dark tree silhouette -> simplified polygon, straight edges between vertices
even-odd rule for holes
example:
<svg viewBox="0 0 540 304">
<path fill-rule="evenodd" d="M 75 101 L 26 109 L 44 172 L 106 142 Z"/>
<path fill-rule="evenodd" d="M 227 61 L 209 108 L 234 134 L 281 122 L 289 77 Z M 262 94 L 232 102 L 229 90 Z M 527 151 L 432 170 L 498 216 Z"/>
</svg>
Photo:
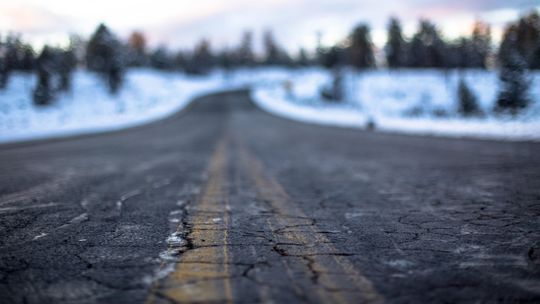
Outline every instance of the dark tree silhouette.
<svg viewBox="0 0 540 304">
<path fill-rule="evenodd" d="M 470 50 L 467 51 L 470 53 L 468 66 L 476 68 L 486 68 L 487 63 L 487 59 L 491 51 L 491 29 L 489 25 L 480 21 L 476 21 L 474 25 L 473 30 L 472 36 L 470 44 Z"/>
<path fill-rule="evenodd" d="M 448 46 L 450 47 L 447 51 L 447 60 L 446 58 L 447 67 L 462 68 L 467 68 L 473 66 L 474 56 L 474 52 L 473 45 L 470 39 L 463 37 L 458 40 L 457 45 Z"/>
<path fill-rule="evenodd" d="M 150 65 L 154 68 L 162 70 L 172 70 L 175 66 L 174 62 L 174 58 L 172 57 L 164 46 L 159 46 L 150 56 Z"/>
<path fill-rule="evenodd" d="M 516 35 L 516 41 L 517 47 L 520 53 L 523 57 L 527 63 L 527 67 L 534 67 L 534 62 L 538 60 L 538 48 L 540 48 L 540 16 L 537 11 L 533 11 L 520 19 L 515 27 Z"/>
<path fill-rule="evenodd" d="M 253 49 L 253 35 L 251 31 L 246 31 L 243 35 L 240 45 L 237 52 L 237 61 L 239 65 L 244 66 L 253 66 L 255 63 L 255 57 Z"/>
<path fill-rule="evenodd" d="M 238 58 L 236 53 L 227 49 L 222 49 L 217 56 L 217 60 L 216 61 L 218 66 L 222 67 L 226 72 L 229 72 L 237 63 L 238 65 Z"/>
<path fill-rule="evenodd" d="M 527 66 L 526 60 L 516 47 L 518 37 L 517 28 L 513 25 L 506 29 L 502 43 L 499 52 L 500 73 L 499 77 L 500 81 L 500 89 L 496 105 L 495 110 L 499 112 L 507 112 L 514 115 L 528 106 L 529 102 L 528 90 L 530 85 L 526 70 Z"/>
<path fill-rule="evenodd" d="M 403 67 L 406 63 L 407 47 L 407 43 L 403 37 L 401 25 L 400 21 L 396 18 L 391 18 L 388 28 L 388 36 L 387 43 L 385 47 L 386 57 L 388 67 L 393 68 Z"/>
<path fill-rule="evenodd" d="M 446 67 L 446 47 L 445 43 L 441 37 L 438 30 L 434 24 L 427 20 L 421 20 L 418 32 L 413 37 L 409 51 L 409 62 L 407 66 L 424 68 L 429 67 L 437 67 L 439 68 Z"/>
<path fill-rule="evenodd" d="M 33 94 L 33 98 L 34 104 L 39 105 L 47 105 L 51 103 L 54 97 L 54 90 L 52 87 L 52 77 L 55 70 L 55 55 L 53 50 L 49 47 L 45 46 L 42 51 L 37 60 L 37 84 L 34 90 Z"/>
<path fill-rule="evenodd" d="M 102 75 L 107 82 L 111 93 L 116 93 L 119 89 L 123 79 L 124 66 L 123 47 L 117 39 L 104 24 L 100 24 L 97 29 L 91 37 L 88 43 L 86 51 L 86 62 L 88 69 L 92 70 Z"/>
<path fill-rule="evenodd" d="M 350 45 L 348 49 L 349 57 L 349 64 L 358 69 L 371 68 L 375 66 L 375 60 L 373 50 L 373 46 L 371 40 L 369 27 L 363 24 L 356 27 L 353 31 L 349 38 L 350 42 Z"/>
<path fill-rule="evenodd" d="M 138 67 L 148 65 L 149 61 L 146 51 L 147 44 L 146 39 L 143 33 L 138 31 L 135 31 L 129 36 L 128 41 L 129 54 L 128 59 L 128 65 Z"/>
<path fill-rule="evenodd" d="M 0 57 L 0 89 L 4 89 L 7 85 L 9 77 L 10 71 L 7 66 L 7 65 L 6 61 L 4 57 Z M 0 48 L 1 50 L 2 46 L 0 43 Z"/>
<path fill-rule="evenodd" d="M 189 66 L 188 72 L 196 74 L 201 74 L 208 73 L 215 65 L 215 56 L 213 55 L 209 41 L 205 39 L 202 39 L 195 48 L 192 59 Z"/>
<path fill-rule="evenodd" d="M 540 44 L 536 49 L 532 56 L 532 59 L 530 64 L 530 68 L 533 69 L 540 69 Z"/>
<path fill-rule="evenodd" d="M 481 111 L 478 105 L 477 98 L 468 86 L 462 76 L 459 81 L 458 88 L 458 94 L 459 102 L 458 111 L 461 115 L 466 116 L 473 116 L 480 115 Z"/>
<path fill-rule="evenodd" d="M 35 54 L 33 49 L 30 45 L 26 44 L 25 43 L 22 47 L 22 54 L 19 65 L 20 70 L 24 71 L 29 72 L 33 70 L 35 66 Z"/>
<path fill-rule="evenodd" d="M 77 62 L 74 51 L 71 47 L 66 50 L 58 52 L 57 59 L 58 71 L 60 79 L 59 84 L 59 91 L 67 91 L 71 90 L 72 84 L 72 76 L 73 72 L 76 68 Z"/>
<path fill-rule="evenodd" d="M 346 62 L 346 50 L 342 48 L 337 46 L 333 46 L 333 47 L 326 49 L 323 48 L 319 49 L 319 60 L 321 65 L 327 68 L 333 68 L 344 65 Z"/>
<path fill-rule="evenodd" d="M 7 87 L 11 73 L 13 69 L 13 48 L 12 37 L 9 35 L 5 41 L 0 40 L 0 89 L 3 89 Z"/>
<path fill-rule="evenodd" d="M 189 61 L 189 56 L 186 52 L 182 51 L 178 51 L 174 56 L 173 59 L 173 63 L 175 67 L 181 70 L 187 71 L 187 69 Z"/>
<path fill-rule="evenodd" d="M 274 37 L 272 31 L 266 31 L 263 36 L 264 54 L 264 63 L 270 65 L 280 65 L 289 64 L 289 59 L 286 52 L 280 47 Z"/>
<path fill-rule="evenodd" d="M 300 66 L 304 67 L 310 65 L 311 63 L 307 53 L 305 49 L 303 48 L 301 48 L 298 53 L 298 55 L 296 61 L 297 65 Z"/>
</svg>

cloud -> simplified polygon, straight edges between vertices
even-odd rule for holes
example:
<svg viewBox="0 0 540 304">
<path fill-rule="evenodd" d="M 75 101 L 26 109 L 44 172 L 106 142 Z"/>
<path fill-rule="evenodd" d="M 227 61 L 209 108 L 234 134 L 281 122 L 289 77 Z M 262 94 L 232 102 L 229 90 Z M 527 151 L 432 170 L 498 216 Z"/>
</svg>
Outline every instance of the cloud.
<svg viewBox="0 0 540 304">
<path fill-rule="evenodd" d="M 333 43 L 346 36 L 352 27 L 361 22 L 368 23 L 378 37 L 377 42 L 383 41 L 385 28 L 389 16 L 395 15 L 402 19 L 404 26 L 409 32 L 415 28 L 418 18 L 422 17 L 432 19 L 441 25 L 444 31 L 462 33 L 476 17 L 485 18 L 490 23 L 492 19 L 499 25 L 521 12 L 540 5 L 539 0 L 410 0 L 406 1 L 384 0 L 233 0 L 222 1 L 210 0 L 131 0 L 127 6 L 125 1 L 100 0 L 88 1 L 52 0 L 3 0 L 0 4 L 0 30 L 11 30 L 45 36 L 49 34 L 67 33 L 73 31 L 88 35 L 98 23 L 104 21 L 122 36 L 126 36 L 133 30 L 142 30 L 147 33 L 149 41 L 153 46 L 164 42 L 174 48 L 191 46 L 202 37 L 210 39 L 215 46 L 234 45 L 244 30 L 251 29 L 258 33 L 265 29 L 273 29 L 277 39 L 290 50 L 296 50 L 301 46 L 313 47 L 316 40 L 315 36 L 317 32 L 323 33 L 323 42 Z"/>
<path fill-rule="evenodd" d="M 0 3 L 0 20 L 2 20 L 0 24 L 0 30 L 7 31 L 16 31 L 29 34 L 35 34 L 56 32 L 69 30 L 73 25 L 73 19 L 59 15 L 40 7 L 34 6 L 24 3 Z"/>
</svg>

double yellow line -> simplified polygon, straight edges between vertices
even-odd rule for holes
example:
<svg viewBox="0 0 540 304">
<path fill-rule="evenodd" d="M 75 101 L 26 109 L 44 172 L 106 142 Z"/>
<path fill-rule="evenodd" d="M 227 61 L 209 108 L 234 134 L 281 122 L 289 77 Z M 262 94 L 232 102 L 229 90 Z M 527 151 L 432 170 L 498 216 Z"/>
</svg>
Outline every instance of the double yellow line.
<svg viewBox="0 0 540 304">
<path fill-rule="evenodd" d="M 212 157 L 208 171 L 209 179 L 196 204 L 194 209 L 190 209 L 187 221 L 191 224 L 189 237 L 193 247 L 182 254 L 180 262 L 176 266 L 173 272 L 164 280 L 151 288 L 147 303 L 159 303 L 160 297 L 179 303 L 190 303 L 194 302 L 205 303 L 211 302 L 232 303 L 233 298 L 229 274 L 229 265 L 230 259 L 228 247 L 228 229 L 230 216 L 228 209 L 228 189 L 226 183 L 228 138 L 224 138 L 220 142 Z"/>
<path fill-rule="evenodd" d="M 322 303 L 384 303 L 383 298 L 376 292 L 371 281 L 356 270 L 345 254 L 337 250 L 323 233 L 318 232 L 316 227 L 312 224 L 311 219 L 302 212 L 290 198 L 281 185 L 274 178 L 270 177 L 260 161 L 240 142 L 239 147 L 240 158 L 245 165 L 250 179 L 253 181 L 260 196 L 271 204 L 277 216 L 267 219 L 272 232 L 281 229 L 281 234 L 273 233 L 274 242 L 284 244 L 279 247 L 284 255 L 306 258 L 309 262 L 312 272 L 317 273 L 316 282 L 321 288 L 314 289 Z"/>
<path fill-rule="evenodd" d="M 284 255 L 297 258 L 283 258 L 283 264 L 297 294 L 310 298 L 306 293 L 315 293 L 318 300 L 324 303 L 384 303 L 383 297 L 377 293 L 371 282 L 357 270 L 345 255 L 334 247 L 329 239 L 314 226 L 309 219 L 287 194 L 281 185 L 269 175 L 262 164 L 238 138 L 226 135 L 220 142 L 212 157 L 208 171 L 209 179 L 194 208 L 190 209 L 187 222 L 191 224 L 190 239 L 194 247 L 182 254 L 180 261 L 169 276 L 151 289 L 147 303 L 157 303 L 161 297 L 177 303 L 207 302 L 233 303 L 233 296 L 229 266 L 232 261 L 228 244 L 228 232 L 230 218 L 228 196 L 228 168 L 230 146 L 234 143 L 237 153 L 238 167 L 256 189 L 259 198 L 268 202 L 273 210 L 274 216 L 269 217 L 266 222 L 268 231 L 272 231 L 272 237 L 277 249 Z M 300 258 L 310 267 L 308 276 L 312 276 L 316 287 L 314 291 L 305 290 L 294 282 L 293 269 L 297 269 Z M 269 295 L 265 293 L 264 299 Z"/>
</svg>

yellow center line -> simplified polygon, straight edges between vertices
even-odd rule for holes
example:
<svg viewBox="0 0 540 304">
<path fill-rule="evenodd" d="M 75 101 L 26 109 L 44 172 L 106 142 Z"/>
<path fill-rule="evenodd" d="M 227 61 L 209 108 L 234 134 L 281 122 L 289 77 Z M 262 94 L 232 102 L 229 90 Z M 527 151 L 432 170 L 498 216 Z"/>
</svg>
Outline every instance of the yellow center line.
<svg viewBox="0 0 540 304">
<path fill-rule="evenodd" d="M 323 303 L 331 303 L 335 302 L 344 303 L 365 303 L 384 303 L 384 299 L 374 288 L 372 282 L 355 269 L 354 265 L 334 247 L 329 239 L 323 234 L 317 231 L 313 225 L 306 224 L 299 229 L 284 229 L 282 234 L 274 236 L 277 240 L 281 239 L 297 245 L 285 247 L 288 255 L 310 258 L 312 270 L 318 273 L 317 282 L 324 288 L 318 288 L 317 292 Z M 274 220 L 277 226 L 285 228 L 297 226 L 301 219 L 310 220 L 293 202 L 280 184 L 273 178 L 268 176 L 262 164 L 246 147 L 242 142 L 235 140 L 239 147 L 240 159 L 244 162 L 250 178 L 263 198 L 268 201 L 278 214 Z"/>
<path fill-rule="evenodd" d="M 187 217 L 187 221 L 191 226 L 191 231 L 189 235 L 193 247 L 182 254 L 179 262 L 172 273 L 166 278 L 151 288 L 147 303 L 159 303 L 159 298 L 163 297 L 178 303 L 195 302 L 213 302 L 232 303 L 233 299 L 229 271 L 228 227 L 230 221 L 228 208 L 227 173 L 227 156 L 229 139 L 226 135 L 219 143 L 212 157 L 208 171 L 209 178 L 199 198 Z"/>
</svg>

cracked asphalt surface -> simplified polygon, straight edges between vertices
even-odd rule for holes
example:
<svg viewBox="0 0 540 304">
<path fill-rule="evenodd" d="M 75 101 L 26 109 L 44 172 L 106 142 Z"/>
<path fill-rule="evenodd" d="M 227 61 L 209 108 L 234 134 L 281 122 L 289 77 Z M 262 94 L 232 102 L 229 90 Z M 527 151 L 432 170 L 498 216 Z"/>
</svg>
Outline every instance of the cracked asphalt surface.
<svg viewBox="0 0 540 304">
<path fill-rule="evenodd" d="M 429 302 L 510 303 L 540 302 L 540 143 L 519 143 L 406 136 L 301 124 L 268 115 L 251 104 L 247 91 L 213 94 L 196 100 L 189 109 L 157 123 L 114 133 L 0 146 L 0 303 L 258 303 L 425 303 Z"/>
</svg>

